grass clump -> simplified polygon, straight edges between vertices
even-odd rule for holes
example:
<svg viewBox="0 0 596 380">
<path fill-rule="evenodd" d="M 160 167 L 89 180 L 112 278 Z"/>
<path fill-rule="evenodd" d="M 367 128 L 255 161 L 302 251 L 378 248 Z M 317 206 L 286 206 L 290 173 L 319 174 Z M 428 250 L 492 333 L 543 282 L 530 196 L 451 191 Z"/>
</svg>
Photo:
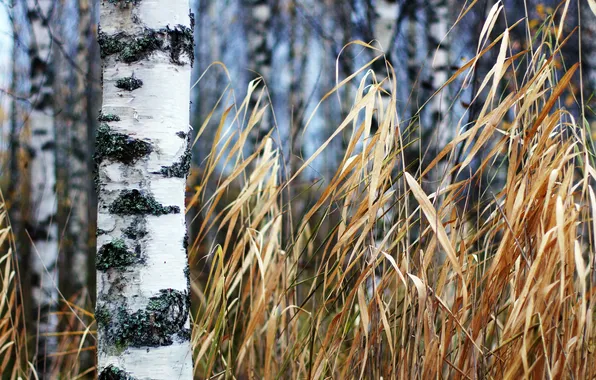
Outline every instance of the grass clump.
<svg viewBox="0 0 596 380">
<path fill-rule="evenodd" d="M 455 85 L 473 78 L 475 63 L 494 50 L 501 51 L 494 66 L 480 82 L 494 85 L 476 89 L 470 107 L 479 111 L 451 128 L 460 132 L 428 160 L 417 150 L 418 121 L 398 120 L 396 86 L 400 84 L 388 61 L 387 72 L 360 71 L 323 97 L 327 99 L 357 78 L 355 99 L 343 121 L 311 157 L 303 157 L 286 181 L 279 178 L 279 168 L 285 164 L 278 149 L 266 138 L 248 156 L 243 153 L 242 139 L 264 115 L 248 108 L 255 88 L 252 83 L 243 102 L 234 110 L 240 134 L 213 142 L 213 146 L 234 145 L 222 162 L 237 162 L 223 179 L 217 176 L 217 159 L 208 159 L 190 206 L 201 210 L 197 233 L 189 249 L 190 263 L 203 257 L 208 246 L 209 271 L 195 288 L 195 371 L 203 379 L 222 373 L 263 378 L 526 378 L 594 378 L 596 358 L 593 354 L 595 290 L 592 273 L 594 258 L 593 222 L 596 209 L 590 134 L 577 115 L 557 101 L 568 90 L 579 65 L 568 64 L 562 73 L 555 65 L 559 50 L 548 48 L 564 44 L 564 36 L 535 35 L 531 51 L 509 53 L 509 33 L 504 33 L 484 45 L 449 81 Z M 337 165 L 308 197 L 301 197 L 300 175 L 334 142 L 334 136 L 349 136 Z M 377 60 L 383 60 L 383 53 L 369 46 Z M 495 34 L 489 21 L 486 35 Z M 223 126 L 213 135 L 223 136 Z M 207 193 L 207 183 L 215 183 Z"/>
</svg>

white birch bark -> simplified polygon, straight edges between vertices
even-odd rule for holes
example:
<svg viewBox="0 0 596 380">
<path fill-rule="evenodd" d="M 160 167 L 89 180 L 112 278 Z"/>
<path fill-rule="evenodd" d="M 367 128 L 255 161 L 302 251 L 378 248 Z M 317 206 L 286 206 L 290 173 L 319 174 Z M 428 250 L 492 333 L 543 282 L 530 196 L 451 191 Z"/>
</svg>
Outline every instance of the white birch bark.
<svg viewBox="0 0 596 380">
<path fill-rule="evenodd" d="M 33 107 L 30 114 L 31 140 L 30 146 L 31 158 L 31 193 L 32 207 L 31 226 L 28 230 L 32 240 L 31 267 L 33 282 L 32 287 L 33 309 L 39 313 L 37 356 L 39 360 L 37 373 L 42 374 L 50 369 L 51 363 L 47 355 L 56 351 L 57 338 L 45 336 L 55 331 L 57 324 L 57 316 L 52 313 L 56 309 L 58 298 L 57 288 L 58 228 L 56 221 L 56 209 L 55 134 L 52 80 L 53 82 L 53 69 L 51 61 L 51 37 L 47 19 L 53 7 L 53 0 L 27 0 L 28 15 L 32 31 L 32 36 L 30 50 L 32 87 L 30 96 Z"/>
<path fill-rule="evenodd" d="M 449 57 L 448 44 L 446 38 L 449 26 L 449 12 L 446 0 L 431 0 L 429 3 L 429 10 L 428 27 L 430 40 L 431 58 L 431 77 L 432 87 L 435 92 L 439 88 L 448 80 L 448 71 Z M 446 95 L 442 92 L 435 97 L 432 101 L 431 111 L 433 114 L 433 118 L 443 125 L 448 102 Z"/>
<path fill-rule="evenodd" d="M 184 193 L 190 160 L 188 137 L 189 131 L 190 76 L 193 53 L 192 31 L 189 25 L 188 0 L 167 0 L 113 1 L 103 0 L 101 4 L 101 29 L 99 40 L 103 62 L 103 102 L 100 128 L 97 135 L 98 193 L 97 282 L 98 362 L 100 377 L 131 376 L 136 379 L 192 379 L 192 355 L 190 343 L 188 266 L 185 248 L 186 233 Z"/>
<path fill-rule="evenodd" d="M 447 0 L 430 0 L 428 12 L 429 47 L 431 55 L 430 82 L 433 92 L 438 90 L 448 80 L 449 72 L 449 46 L 447 38 L 449 27 L 449 10 Z M 422 127 L 432 129 L 430 160 L 434 159 L 434 155 L 441 151 L 444 146 L 455 137 L 456 127 L 449 123 L 448 111 L 450 103 L 449 87 L 445 87 L 442 91 L 432 98 L 430 104 L 430 124 Z M 435 190 L 441 186 L 442 180 L 446 178 L 444 174 L 448 168 L 446 162 L 441 162 L 430 175 L 431 188 Z"/>
</svg>

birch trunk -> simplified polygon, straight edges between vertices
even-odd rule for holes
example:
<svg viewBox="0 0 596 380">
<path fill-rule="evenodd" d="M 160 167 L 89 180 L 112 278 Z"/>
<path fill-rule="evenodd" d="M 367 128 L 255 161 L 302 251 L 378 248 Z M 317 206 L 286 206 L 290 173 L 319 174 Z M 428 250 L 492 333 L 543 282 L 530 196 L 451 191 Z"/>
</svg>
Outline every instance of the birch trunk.
<svg viewBox="0 0 596 380">
<path fill-rule="evenodd" d="M 57 207 L 56 218 L 60 233 L 59 240 L 59 249 L 61 253 L 58 258 L 58 271 L 60 275 L 58 286 L 61 292 L 67 299 L 71 299 L 73 288 L 71 280 L 73 273 L 67 260 L 72 250 L 72 240 L 67 228 L 70 219 L 69 185 L 70 181 L 68 168 L 70 160 L 68 135 L 72 129 L 73 113 L 72 105 L 74 100 L 72 77 L 72 67 L 67 60 L 67 56 L 71 50 L 72 33 L 64 22 L 71 16 L 68 1 L 60 0 L 54 2 L 51 12 L 51 21 L 50 26 L 53 38 L 52 42 L 51 57 L 53 69 L 53 105 L 55 136 L 55 154 Z M 57 43 L 61 45 L 58 49 Z"/>
<path fill-rule="evenodd" d="M 72 249 L 67 258 L 68 267 L 72 269 L 71 281 L 75 292 L 87 287 L 88 274 L 89 240 L 89 222 L 87 209 L 89 202 L 89 184 L 87 179 L 91 177 L 88 164 L 85 146 L 88 140 L 88 135 L 86 115 L 88 105 L 87 88 L 87 72 L 89 68 L 88 48 L 90 44 L 91 32 L 91 8 L 90 0 L 78 0 L 78 35 L 77 54 L 75 60 L 78 68 L 75 72 L 75 92 L 77 96 L 74 100 L 73 119 L 73 127 L 68 131 L 69 141 L 69 154 L 70 158 L 69 167 L 69 196 L 71 209 L 68 228 L 68 232 L 71 237 Z"/>
<path fill-rule="evenodd" d="M 190 162 L 189 131 L 190 74 L 193 57 L 193 33 L 189 23 L 188 0 L 151 0 L 131 1 L 102 0 L 101 5 L 101 29 L 98 39 L 103 60 L 103 103 L 96 143 L 96 160 L 98 167 L 98 194 L 97 281 L 98 363 L 100 378 L 131 377 L 138 379 L 192 379 L 192 355 L 190 342 L 188 262 L 185 250 L 186 234 L 184 192 Z"/>
<path fill-rule="evenodd" d="M 20 1 L 13 0 L 11 12 L 12 40 L 12 67 L 11 92 L 14 96 L 8 99 L 10 106 L 10 130 L 9 141 L 10 179 L 6 200 L 10 202 L 8 208 L 12 230 L 15 235 L 16 250 L 20 269 L 20 280 L 23 294 L 24 312 L 29 325 L 33 316 L 32 310 L 31 283 L 32 274 L 30 268 L 31 256 L 29 247 L 30 241 L 25 227 L 29 217 L 30 201 L 29 197 L 20 197 L 19 194 L 30 194 L 28 169 L 29 165 L 28 144 L 27 133 L 30 132 L 29 125 L 29 116 L 31 109 L 28 100 L 31 87 L 30 58 L 28 50 L 30 36 L 27 17 L 27 5 Z"/>
<path fill-rule="evenodd" d="M 273 81 L 272 77 L 273 53 L 274 55 L 272 23 L 274 16 L 274 3 L 269 0 L 244 0 L 244 6 L 248 15 L 246 27 L 247 32 L 248 56 L 250 67 L 256 77 L 260 76 L 264 79 L 264 83 L 260 83 L 262 88 L 273 85 L 270 81 Z M 251 141 L 253 146 L 258 146 L 261 139 L 270 131 L 272 124 L 271 110 L 263 114 L 258 127 L 253 130 Z M 261 93 L 260 89 L 253 93 L 251 103 L 256 105 L 260 98 L 259 109 L 270 102 L 266 93 Z"/>
<path fill-rule="evenodd" d="M 51 363 L 46 355 L 56 351 L 56 338 L 45 336 L 55 331 L 58 317 L 52 313 L 56 309 L 58 298 L 57 288 L 58 228 L 56 220 L 55 130 L 53 100 L 53 66 L 51 60 L 51 38 L 48 19 L 51 15 L 54 5 L 52 0 L 28 0 L 28 16 L 32 31 L 30 51 L 31 69 L 31 103 L 33 107 L 30 116 L 30 124 L 32 134 L 30 148 L 31 156 L 31 192 L 33 213 L 31 217 L 31 228 L 28 229 L 33 245 L 31 257 L 33 312 L 39 312 L 37 357 L 44 362 L 39 362 L 38 373 L 43 373 L 51 369 Z"/>
<path fill-rule="evenodd" d="M 292 92 L 298 98 L 297 105 L 298 115 L 299 131 L 292 130 L 292 136 L 301 137 L 294 144 L 296 154 L 291 155 L 292 160 L 291 173 L 301 166 L 302 162 L 299 157 L 311 157 L 327 138 L 325 128 L 327 124 L 332 124 L 332 120 L 326 119 L 325 110 L 326 102 L 317 111 L 317 105 L 327 91 L 334 86 L 329 74 L 333 68 L 325 66 L 325 49 L 318 31 L 310 25 L 304 22 L 296 22 L 301 34 L 300 43 L 297 53 L 301 67 L 297 71 L 301 75 L 295 75 L 294 80 L 298 82 Z M 312 181 L 324 173 L 330 161 L 328 149 L 311 163 L 312 170 L 307 168 L 303 175 L 306 180 Z M 303 5 L 318 17 L 324 14 L 324 4 L 316 0 L 306 0 Z M 310 118 L 310 124 L 306 125 Z M 322 71 L 326 69 L 330 71 Z"/>
<path fill-rule="evenodd" d="M 449 29 L 449 10 L 447 0 L 429 0 L 428 17 L 429 43 L 431 62 L 430 82 L 433 92 L 437 90 L 449 79 L 449 45 L 446 37 Z M 430 124 L 422 127 L 432 129 L 432 141 L 430 145 L 430 161 L 441 151 L 444 146 L 455 137 L 455 126 L 450 126 L 447 113 L 450 103 L 449 87 L 445 87 L 442 91 L 432 98 L 430 104 Z M 448 166 L 447 162 L 441 162 L 430 175 L 431 189 L 437 190 L 443 181 Z"/>
</svg>

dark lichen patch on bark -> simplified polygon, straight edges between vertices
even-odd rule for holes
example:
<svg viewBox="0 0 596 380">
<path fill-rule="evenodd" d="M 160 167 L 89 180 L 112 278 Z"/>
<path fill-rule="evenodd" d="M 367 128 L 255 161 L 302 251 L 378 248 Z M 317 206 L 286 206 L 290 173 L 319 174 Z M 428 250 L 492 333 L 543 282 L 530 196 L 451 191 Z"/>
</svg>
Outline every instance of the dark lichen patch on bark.
<svg viewBox="0 0 596 380">
<path fill-rule="evenodd" d="M 176 341 L 188 341 L 190 337 L 190 331 L 184 327 L 188 319 L 190 304 L 188 293 L 170 289 L 165 289 L 160 291 L 159 295 L 150 298 L 147 307 L 130 314 L 125 307 L 120 307 L 115 317 L 110 320 L 109 324 L 103 326 L 106 340 L 121 348 L 130 347 L 154 347 L 171 345 Z"/>
<path fill-rule="evenodd" d="M 191 274 L 190 267 L 188 263 L 187 263 L 184 270 L 184 274 L 187 282 L 187 288 L 190 292 L 191 280 L 190 278 Z M 187 257 L 188 259 L 188 256 Z"/>
<path fill-rule="evenodd" d="M 101 124 L 98 128 L 96 140 L 96 150 L 95 157 L 96 163 L 100 163 L 103 159 L 108 158 L 129 165 L 135 162 L 139 159 L 146 156 L 152 152 L 152 148 L 150 144 L 144 141 L 119 133 L 112 131 L 110 127 L 106 124 Z"/>
<path fill-rule="evenodd" d="M 145 229 L 145 218 L 140 217 L 136 217 L 131 224 L 127 228 L 123 230 L 123 235 L 127 238 L 136 241 L 141 239 L 145 237 L 149 232 Z"/>
<path fill-rule="evenodd" d="M 104 235 L 109 233 L 110 232 L 99 228 L 96 231 L 96 236 Z"/>
<path fill-rule="evenodd" d="M 194 55 L 193 51 L 194 45 L 194 37 L 191 29 L 182 25 L 178 25 L 173 28 L 169 27 L 159 30 L 146 29 L 142 34 L 134 36 L 129 35 L 125 33 L 119 33 L 110 36 L 103 32 L 98 33 L 98 42 L 100 47 L 101 57 L 105 58 L 112 55 L 117 55 L 117 59 L 124 62 L 129 63 L 135 62 L 146 58 L 155 51 L 162 51 L 169 52 L 171 62 L 180 65 L 184 64 L 181 58 L 185 54 L 192 66 Z"/>
<path fill-rule="evenodd" d="M 96 269 L 102 271 L 106 271 L 110 269 L 115 269 L 124 268 L 137 263 L 142 262 L 140 246 L 137 246 L 134 251 L 130 250 L 122 239 L 116 239 L 111 242 L 103 245 L 98 251 L 96 259 Z"/>
<path fill-rule="evenodd" d="M 97 324 L 99 328 L 106 326 L 108 326 L 111 320 L 111 315 L 106 307 L 97 306 L 95 312 L 95 319 Z"/>
<path fill-rule="evenodd" d="M 53 141 L 48 141 L 41 146 L 41 150 L 43 151 L 54 150 L 56 146 L 55 142 Z"/>
<path fill-rule="evenodd" d="M 101 112 L 100 113 L 97 120 L 100 122 L 116 122 L 121 120 L 120 117 L 114 114 L 105 114 Z"/>
<path fill-rule="evenodd" d="M 125 7 L 129 5 L 137 5 L 142 0 L 107 0 L 109 4 L 120 5 L 120 7 Z"/>
<path fill-rule="evenodd" d="M 182 178 L 186 178 L 189 172 L 191 164 L 191 153 L 188 149 L 182 156 L 179 161 L 175 163 L 171 166 L 162 166 L 161 170 L 161 174 L 169 178 L 173 177 Z"/>
<path fill-rule="evenodd" d="M 184 54 L 190 61 L 191 67 L 194 63 L 194 39 L 193 30 L 183 25 L 178 25 L 172 29 L 168 26 L 166 29 L 170 39 L 170 46 L 169 48 L 171 61 L 176 64 L 182 65 L 185 63 L 180 60 Z"/>
<path fill-rule="evenodd" d="M 132 37 L 124 33 L 120 33 L 110 36 L 103 32 L 98 33 L 98 42 L 100 47 L 101 57 L 104 58 L 116 54 L 119 60 L 127 63 L 131 63 L 145 58 L 154 51 L 162 49 L 163 43 L 156 31 L 148 29 L 140 36 L 136 37 Z"/>
<path fill-rule="evenodd" d="M 156 216 L 168 214 L 176 214 L 180 213 L 180 208 L 176 206 L 164 206 L 157 202 L 153 196 L 144 192 L 134 189 L 136 190 L 123 190 L 118 197 L 109 207 L 109 211 L 114 214 L 121 215 L 154 215 Z"/>
<path fill-rule="evenodd" d="M 123 44 L 117 36 L 112 37 L 105 33 L 101 31 L 99 31 L 97 40 L 100 48 L 100 55 L 102 59 L 113 54 L 120 52 L 123 48 Z"/>
<path fill-rule="evenodd" d="M 187 135 L 188 134 L 182 131 L 178 131 L 180 132 L 176 132 L 176 135 L 182 139 L 186 139 Z"/>
<path fill-rule="evenodd" d="M 115 86 L 118 88 L 128 91 L 133 91 L 143 86 L 143 81 L 133 76 L 129 77 L 127 77 L 121 78 L 117 80 Z"/>
<path fill-rule="evenodd" d="M 194 30 L 196 21 L 195 19 L 195 15 L 191 10 L 189 13 L 190 27 L 190 29 Z"/>
<path fill-rule="evenodd" d="M 128 373 L 113 365 L 109 365 L 102 370 L 98 377 L 98 380 L 138 380 L 132 376 Z"/>
</svg>

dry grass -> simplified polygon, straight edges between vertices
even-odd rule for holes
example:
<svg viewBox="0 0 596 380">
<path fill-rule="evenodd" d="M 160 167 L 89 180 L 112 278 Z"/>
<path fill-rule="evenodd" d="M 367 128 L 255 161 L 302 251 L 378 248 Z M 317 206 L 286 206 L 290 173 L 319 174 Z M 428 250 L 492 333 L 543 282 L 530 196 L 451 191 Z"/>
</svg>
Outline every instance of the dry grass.
<svg viewBox="0 0 596 380">
<path fill-rule="evenodd" d="M 425 378 L 563 378 L 586 379 L 596 377 L 594 321 L 594 283 L 596 183 L 591 137 L 583 121 L 565 109 L 559 100 L 577 71 L 577 64 L 562 71 L 556 68 L 559 50 L 568 38 L 551 18 L 535 36 L 531 49 L 513 54 L 507 30 L 495 39 L 488 39 L 500 10 L 496 5 L 487 22 L 477 54 L 447 82 L 470 81 L 476 61 L 491 50 L 496 52 L 496 63 L 478 87 L 474 100 L 480 111 L 471 123 L 460 121 L 458 134 L 426 168 L 411 160 L 409 152 L 416 145 L 412 126 L 396 117 L 395 76 L 388 61 L 386 73 L 374 73 L 366 66 L 336 85 L 320 102 L 332 101 L 337 91 L 353 82 L 355 90 L 352 108 L 330 138 L 285 181 L 280 178 L 282 159 L 272 139 L 266 138 L 247 155 L 248 137 L 267 111 L 266 92 L 260 92 L 260 102 L 252 105 L 253 93 L 261 91 L 259 80 L 252 82 L 244 99 L 235 102 L 229 88 L 199 130 L 197 140 L 210 125 L 218 125 L 210 155 L 206 158 L 189 206 L 198 215 L 193 222 L 194 236 L 189 252 L 193 268 L 193 341 L 196 378 L 283 378 Z M 4 249 L 0 311 L 0 370 L 13 370 L 11 378 L 29 373 L 19 314 L 11 250 Z M 86 338 L 93 335 L 92 315 L 71 302 L 66 333 L 61 334 L 61 352 L 55 373 L 83 376 L 89 370 L 78 363 Z M 300 183 L 300 174 L 338 135 L 350 136 L 335 175 L 312 187 Z M 439 171 L 440 183 L 429 189 L 427 178 Z M 382 52 L 369 44 L 356 43 L 378 54 L 375 60 L 384 59 Z M 4 241 L 10 230 L 0 230 L 0 241 Z M 559 21 L 567 10 L 564 6 L 557 10 Z M 463 159 L 456 160 L 463 145 Z M 301 194 L 311 193 L 310 202 Z M 520 22 L 509 29 L 524 27 Z"/>
<path fill-rule="evenodd" d="M 239 133 L 224 134 L 225 121 L 220 124 L 221 144 L 231 147 L 226 158 L 210 157 L 196 199 L 204 217 L 194 248 L 201 246 L 209 228 L 218 231 L 219 245 L 210 250 L 208 280 L 192 282 L 196 297 L 193 342 L 196 349 L 195 368 L 197 378 L 578 378 L 594 378 L 596 366 L 593 325 L 594 214 L 596 205 L 592 187 L 596 179 L 588 131 L 559 101 L 576 72 L 577 64 L 562 72 L 554 67 L 561 47 L 567 41 L 551 19 L 534 38 L 532 49 L 512 54 L 508 30 L 492 41 L 481 38 L 477 56 L 464 65 L 449 82 L 469 81 L 475 61 L 493 49 L 497 60 L 479 88 L 473 102 L 480 102 L 478 118 L 461 131 L 426 168 L 411 164 L 405 152 L 414 141 L 404 132 L 412 127 L 396 119 L 395 79 L 389 62 L 386 75 L 363 69 L 327 94 L 323 102 L 351 80 L 358 89 L 349 115 L 314 155 L 320 154 L 335 135 L 350 134 L 344 157 L 334 176 L 326 181 L 311 204 L 300 204 L 298 176 L 315 157 L 307 158 L 288 182 L 279 182 L 279 155 L 267 138 L 250 158 L 242 155 L 245 136 L 267 109 L 249 106 L 251 88 L 243 103 L 224 115 Z M 440 166 L 442 182 L 428 194 L 419 183 Z M 214 165 L 220 159 L 234 164 L 229 176 L 216 179 Z M 241 189 L 228 203 L 219 204 L 233 182 Z M 501 8 L 495 6 L 484 33 L 488 37 Z M 466 155 L 458 162 L 453 161 L 461 144 Z M 216 189 L 207 195 L 206 184 L 212 181 Z M 476 200 L 469 196 L 473 187 L 479 193 Z M 380 54 L 375 47 L 358 43 Z M 299 216 L 292 209 L 307 210 Z"/>
</svg>

